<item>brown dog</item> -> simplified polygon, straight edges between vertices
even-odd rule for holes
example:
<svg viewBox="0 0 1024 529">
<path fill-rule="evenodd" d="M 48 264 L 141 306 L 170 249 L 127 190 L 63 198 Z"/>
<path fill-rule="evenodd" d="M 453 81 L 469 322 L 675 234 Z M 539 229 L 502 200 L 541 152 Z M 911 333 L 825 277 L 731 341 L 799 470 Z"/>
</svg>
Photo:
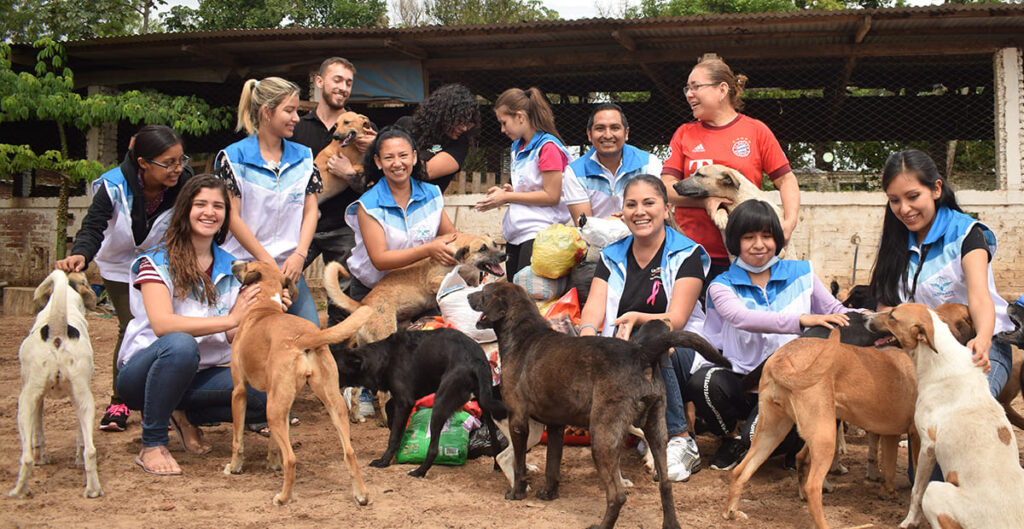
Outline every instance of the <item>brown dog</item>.
<svg viewBox="0 0 1024 529">
<path fill-rule="evenodd" d="M 369 309 L 356 311 L 343 322 L 323 330 L 303 318 L 285 313 L 280 300 L 283 289 L 295 290 L 294 284 L 282 275 L 276 266 L 261 262 L 236 261 L 232 266 L 232 272 L 243 285 L 260 284 L 257 302 L 248 308 L 233 341 L 230 367 L 234 386 L 232 395 L 233 437 L 231 462 L 224 468 L 227 474 L 241 474 L 243 465 L 243 432 L 247 384 L 267 393 L 266 415 L 273 443 L 268 450 L 268 466 L 277 469 L 283 464 L 284 482 L 281 492 L 272 499 L 276 505 L 289 503 L 295 478 L 295 456 L 289 440 L 289 412 L 297 392 L 307 383 L 325 406 L 341 440 L 344 459 L 348 465 L 356 501 L 361 505 L 367 505 L 368 495 L 350 439 L 348 422 L 343 420 L 348 410 L 339 390 L 337 365 L 327 345 L 349 339 L 366 321 L 370 315 Z M 292 300 L 298 296 L 293 291 Z"/>
<path fill-rule="evenodd" d="M 363 136 L 366 129 L 370 129 L 370 121 L 366 116 L 349 111 L 341 114 L 334 125 L 332 133 L 332 141 L 315 156 L 314 163 L 319 170 L 323 184 L 323 190 L 318 196 L 318 203 L 321 203 L 343 191 L 349 187 L 349 182 L 342 178 L 338 178 L 328 171 L 328 162 L 334 155 L 342 155 L 349 159 L 358 176 L 363 172 L 362 155 L 355 146 L 354 140 Z"/>
<path fill-rule="evenodd" d="M 723 204 L 712 219 L 717 227 L 721 230 L 725 230 L 729 213 L 742 202 L 753 199 L 765 201 L 772 205 L 781 221 L 783 216 L 782 210 L 769 201 L 761 189 L 753 184 L 740 172 L 721 164 L 712 164 L 700 168 L 692 175 L 673 184 L 673 189 L 681 196 L 700 199 L 710 197 L 724 198 L 730 200 L 732 204 Z"/>
<path fill-rule="evenodd" d="M 673 505 L 671 483 L 666 478 L 667 464 L 666 457 L 665 388 L 659 367 L 668 360 L 671 346 L 693 347 L 706 358 L 728 364 L 714 348 L 698 335 L 684 331 L 668 332 L 668 326 L 659 320 L 649 322 L 641 329 L 647 337 L 636 343 L 605 337 L 572 337 L 553 330 L 522 287 L 508 282 L 495 282 L 468 296 L 470 306 L 481 313 L 478 328 L 493 328 L 498 338 L 502 370 L 501 394 L 509 412 L 510 439 L 515 454 L 514 483 L 505 496 L 508 500 L 520 500 L 526 496 L 526 471 L 525 456 L 532 420 L 547 425 L 548 439 L 545 487 L 536 492 L 539 499 L 547 501 L 557 499 L 564 428 L 568 425 L 590 428 L 594 463 L 606 494 L 606 512 L 598 528 L 607 529 L 613 526 L 626 499 L 619 471 L 619 459 L 629 427 L 636 424 L 641 426 L 653 454 L 656 469 L 659 476 L 664 528 L 679 528 Z"/>
<path fill-rule="evenodd" d="M 396 332 L 399 322 L 404 322 L 436 306 L 436 295 L 442 279 L 455 267 L 441 264 L 429 258 L 390 272 L 381 279 L 361 302 L 352 301 L 340 288 L 338 274 L 348 274 L 338 262 L 328 263 L 324 270 L 324 287 L 331 302 L 351 313 L 362 306 L 373 307 L 374 313 L 370 320 L 355 335 L 355 344 L 361 346 L 381 340 Z M 479 272 L 485 272 L 500 277 L 504 272 L 501 265 L 504 261 L 505 254 L 490 237 L 458 233 L 452 245 L 455 249 L 455 259 L 459 265 L 471 265 L 461 267 L 460 273 L 469 285 L 479 285 Z"/>
<path fill-rule="evenodd" d="M 818 338 L 798 338 L 779 348 L 765 363 L 759 386 L 759 414 L 752 445 L 744 459 L 732 472 L 729 496 L 723 516 L 727 519 L 747 517 L 738 507 L 743 486 L 786 436 L 794 424 L 807 444 L 797 457 L 801 495 L 805 497 L 816 527 L 820 529 L 829 527 L 824 518 L 821 499 L 822 487 L 836 450 L 836 418 L 881 435 L 883 476 L 882 496 L 895 497 L 893 482 L 898 442 L 901 435 L 912 431 L 914 408 L 917 395 L 913 363 L 904 355 L 894 354 L 894 348 L 857 347 L 841 343 L 836 328 L 827 340 Z M 964 342 L 974 335 L 966 305 L 947 304 L 939 307 L 944 320 Z"/>
</svg>

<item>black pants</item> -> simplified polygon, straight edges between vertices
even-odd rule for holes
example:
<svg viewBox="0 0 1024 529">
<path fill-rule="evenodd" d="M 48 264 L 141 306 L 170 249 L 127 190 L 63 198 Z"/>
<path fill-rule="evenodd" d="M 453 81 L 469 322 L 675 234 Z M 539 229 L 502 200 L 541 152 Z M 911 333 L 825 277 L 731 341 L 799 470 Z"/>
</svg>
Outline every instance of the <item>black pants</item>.
<svg viewBox="0 0 1024 529">
<path fill-rule="evenodd" d="M 520 244 L 506 244 L 506 277 L 511 281 L 517 272 L 531 264 L 532 251 L 534 240 L 533 238 Z"/>
</svg>

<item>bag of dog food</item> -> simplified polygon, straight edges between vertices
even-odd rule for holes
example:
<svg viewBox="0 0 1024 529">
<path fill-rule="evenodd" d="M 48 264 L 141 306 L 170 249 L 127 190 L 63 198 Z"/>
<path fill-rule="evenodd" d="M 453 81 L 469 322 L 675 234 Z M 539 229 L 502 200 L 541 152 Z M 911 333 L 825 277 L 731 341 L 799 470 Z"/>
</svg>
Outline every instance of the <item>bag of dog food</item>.
<svg viewBox="0 0 1024 529">
<path fill-rule="evenodd" d="M 556 223 L 539 232 L 534 240 L 531 258 L 531 268 L 537 275 L 552 279 L 561 278 L 569 274 L 572 268 L 586 256 L 587 245 L 576 229 Z"/>
<path fill-rule="evenodd" d="M 481 313 L 472 309 L 469 305 L 467 296 L 479 290 L 483 287 L 469 287 L 459 273 L 459 267 L 455 267 L 443 280 L 438 290 L 436 299 L 444 320 L 456 329 L 467 335 L 479 343 L 493 342 L 497 339 L 493 329 L 478 329 L 476 325 Z"/>
<path fill-rule="evenodd" d="M 582 238 L 590 245 L 597 248 L 599 250 L 629 235 L 629 229 L 621 219 L 615 218 L 586 217 L 581 214 L 580 225 L 580 230 Z"/>
<path fill-rule="evenodd" d="M 452 415 L 445 423 L 442 428 L 438 445 L 438 453 L 433 464 L 454 466 L 466 464 L 468 451 L 468 443 L 470 431 L 463 426 L 468 423 L 473 424 L 472 415 L 465 411 L 459 410 Z M 400 464 L 420 464 L 425 460 L 430 441 L 430 424 L 433 408 L 425 407 L 414 410 L 410 418 L 402 438 L 396 457 L 396 462 Z"/>
<path fill-rule="evenodd" d="M 524 288 L 529 295 L 535 300 L 542 301 L 546 301 L 557 299 L 567 291 L 570 285 L 570 276 L 568 275 L 555 279 L 551 279 L 538 275 L 529 267 L 525 267 L 516 273 L 512 280 L 516 284 Z"/>
</svg>

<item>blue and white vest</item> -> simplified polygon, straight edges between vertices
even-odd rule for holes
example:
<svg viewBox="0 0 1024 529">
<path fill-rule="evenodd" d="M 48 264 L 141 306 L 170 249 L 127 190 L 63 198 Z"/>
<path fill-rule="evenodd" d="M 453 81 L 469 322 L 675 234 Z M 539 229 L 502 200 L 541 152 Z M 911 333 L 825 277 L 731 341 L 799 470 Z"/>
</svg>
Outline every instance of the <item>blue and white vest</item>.
<svg viewBox="0 0 1024 529">
<path fill-rule="evenodd" d="M 814 284 L 814 275 L 810 262 L 781 260 L 771 267 L 770 279 L 764 289 L 751 283 L 748 273 L 734 262 L 727 271 L 715 278 L 712 282 L 725 285 L 731 289 L 749 310 L 765 311 L 794 314 L 811 314 L 811 300 Z M 715 347 L 722 350 L 724 356 L 732 362 L 734 373 L 747 374 L 777 349 L 800 335 L 753 332 L 741 330 L 724 320 L 714 306 L 711 296 L 707 296 L 707 317 L 704 327 L 704 337 Z"/>
<path fill-rule="evenodd" d="M 601 257 L 609 272 L 604 323 L 601 332 L 601 336 L 614 336 L 616 328 L 612 323 L 618 316 L 618 308 L 626 280 L 627 254 L 630 250 L 634 237 L 630 235 L 604 248 L 601 253 Z M 710 267 L 710 258 L 704 249 L 684 235 L 666 226 L 666 239 L 660 265 L 661 281 L 667 300 L 671 302 L 675 278 L 683 262 L 695 252 L 699 253 L 704 274 L 707 275 Z M 684 326 L 685 330 L 702 334 L 705 319 L 705 315 L 698 302 L 694 307 L 689 318 Z"/>
<path fill-rule="evenodd" d="M 614 173 L 599 162 L 596 149 L 592 148 L 583 156 L 572 162 L 565 171 L 565 178 L 575 177 L 588 193 L 594 217 L 605 217 L 622 210 L 624 186 L 629 180 L 640 174 L 648 174 L 660 177 L 663 163 L 654 155 L 627 144 L 623 147 L 620 165 Z"/>
<path fill-rule="evenodd" d="M 357 213 L 360 206 L 383 227 L 388 250 L 412 248 L 429 242 L 437 236 L 444 208 L 444 201 L 438 186 L 410 178 L 411 194 L 409 202 L 405 209 L 398 206 L 394 199 L 386 178 L 381 178 L 375 185 L 347 208 L 345 215 L 346 223 L 354 230 L 356 243 L 347 262 L 350 273 L 364 285 L 372 289 L 388 272 L 375 268 L 367 252 L 359 224 Z"/>
<path fill-rule="evenodd" d="M 180 316 L 199 317 L 212 317 L 228 315 L 236 300 L 241 286 L 231 272 L 232 255 L 213 244 L 214 260 L 212 270 L 212 279 L 218 294 L 216 303 L 212 306 L 190 296 L 184 299 L 175 298 L 174 285 L 165 250 L 161 248 L 141 255 L 131 264 L 131 283 L 135 282 L 142 259 L 149 259 L 170 291 L 173 313 Z M 136 316 L 127 326 L 118 356 L 118 366 L 123 366 L 138 352 L 144 349 L 157 340 L 148 318 L 140 289 L 133 286 L 129 290 L 129 297 L 132 313 Z M 196 337 L 200 354 L 199 370 L 229 363 L 231 358 L 231 345 L 223 331 L 205 336 Z"/>
<path fill-rule="evenodd" d="M 103 240 L 94 260 L 99 268 L 101 277 L 107 280 L 125 283 L 129 282 L 131 264 L 139 255 L 154 248 L 161 240 L 169 224 L 173 208 L 161 212 L 153 221 L 148 235 L 140 245 L 136 245 L 133 233 L 131 213 L 134 197 L 130 188 L 120 167 L 115 167 L 102 175 L 91 184 L 94 195 L 103 185 L 110 200 L 113 211 L 107 227 L 103 233 Z"/>
<path fill-rule="evenodd" d="M 901 301 L 912 301 L 932 307 L 945 303 L 957 303 L 968 304 L 967 287 L 963 272 L 961 251 L 963 241 L 974 225 L 981 225 L 990 254 L 994 258 L 997 247 L 994 233 L 969 215 L 941 206 L 936 212 L 935 218 L 921 246 L 917 245 L 916 238 L 911 234 L 908 238 L 909 258 L 906 283 L 902 281 L 899 286 Z M 995 333 L 1014 330 L 1014 326 L 1006 314 L 1007 303 L 996 291 L 990 262 L 988 268 L 988 288 L 995 307 Z M 922 266 L 920 262 L 923 245 L 930 246 Z M 916 274 L 917 280 L 916 292 L 911 297 L 911 290 Z"/>
<path fill-rule="evenodd" d="M 508 244 L 521 244 L 534 238 L 538 232 L 555 223 L 570 225 L 572 221 L 567 205 L 587 201 L 586 192 L 573 175 L 568 177 L 563 174 L 561 196 L 559 204 L 552 206 L 536 206 L 514 203 L 509 203 L 502 223 L 502 234 Z M 514 192 L 527 192 L 543 190 L 542 174 L 539 168 L 539 155 L 544 144 L 552 143 L 560 149 L 569 161 L 572 157 L 562 143 L 554 136 L 545 132 L 537 131 L 521 152 L 522 138 L 514 141 L 511 148 L 511 184 Z"/>
<path fill-rule="evenodd" d="M 280 267 L 298 246 L 305 205 L 306 189 L 315 168 L 309 147 L 283 139 L 283 154 L 278 168 L 262 159 L 257 138 L 254 134 L 223 149 L 217 159 L 218 164 L 228 162 L 233 173 L 241 198 L 240 217 L 266 251 L 273 257 Z M 230 234 L 223 245 L 224 250 L 242 260 L 252 260 L 253 256 Z"/>
</svg>

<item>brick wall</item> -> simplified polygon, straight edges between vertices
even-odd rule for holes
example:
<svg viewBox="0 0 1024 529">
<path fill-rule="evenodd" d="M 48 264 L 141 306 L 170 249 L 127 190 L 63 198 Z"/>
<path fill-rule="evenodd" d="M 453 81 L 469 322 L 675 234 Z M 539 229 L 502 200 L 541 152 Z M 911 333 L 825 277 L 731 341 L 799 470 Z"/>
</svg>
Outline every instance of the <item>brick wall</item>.
<svg viewBox="0 0 1024 529">
<path fill-rule="evenodd" d="M 844 288 L 851 284 L 856 256 L 856 283 L 867 283 L 876 256 L 884 208 L 884 197 L 878 192 L 853 192 L 839 193 L 803 192 L 799 224 L 793 235 L 787 258 L 812 260 L 815 271 L 826 284 L 835 278 Z M 54 215 L 57 199 L 9 199 L 0 201 L 0 280 L 15 285 L 33 285 L 42 280 L 52 267 Z M 997 234 L 999 250 L 993 263 L 995 281 L 1000 294 L 1012 300 L 1024 292 L 1024 193 L 1001 191 L 967 191 L 957 194 L 965 211 L 979 214 L 980 219 Z M 471 207 L 483 195 L 463 195 L 446 197 L 448 213 L 459 230 L 488 235 L 500 239 L 501 209 L 480 214 Z M 70 206 L 74 219 L 68 235 L 75 235 L 88 204 L 87 198 L 75 198 Z M 306 271 L 312 288 L 319 288 L 322 269 L 319 262 Z M 859 238 L 859 247 L 850 240 L 855 236 Z M 777 192 L 772 198 L 778 202 Z"/>
</svg>

